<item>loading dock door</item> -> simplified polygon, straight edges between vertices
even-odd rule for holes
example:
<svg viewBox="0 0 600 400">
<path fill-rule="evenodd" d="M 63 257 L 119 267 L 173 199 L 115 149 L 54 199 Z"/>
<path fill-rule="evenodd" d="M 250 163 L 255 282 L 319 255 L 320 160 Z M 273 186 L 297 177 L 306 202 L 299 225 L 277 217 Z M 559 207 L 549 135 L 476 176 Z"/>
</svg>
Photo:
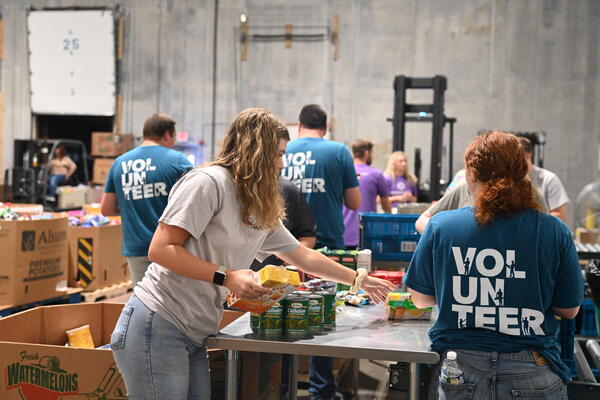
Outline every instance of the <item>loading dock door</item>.
<svg viewBox="0 0 600 400">
<path fill-rule="evenodd" d="M 83 10 L 79 11 L 51 10 L 31 11 L 28 16 L 28 34 L 31 99 L 32 114 L 54 114 L 111 116 L 115 114 L 115 99 L 116 87 L 115 64 L 114 18 L 111 11 Z"/>
</svg>

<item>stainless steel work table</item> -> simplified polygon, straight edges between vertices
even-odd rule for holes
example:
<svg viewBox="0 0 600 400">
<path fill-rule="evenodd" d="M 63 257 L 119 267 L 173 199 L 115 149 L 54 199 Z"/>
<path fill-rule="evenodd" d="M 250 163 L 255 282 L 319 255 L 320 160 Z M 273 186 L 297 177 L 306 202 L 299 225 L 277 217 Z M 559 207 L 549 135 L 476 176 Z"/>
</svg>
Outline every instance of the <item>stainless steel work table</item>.
<svg viewBox="0 0 600 400">
<path fill-rule="evenodd" d="M 439 361 L 439 354 L 430 350 L 431 343 L 428 336 L 428 332 L 434 321 L 388 321 L 383 304 L 358 308 L 346 306 L 342 312 L 337 314 L 335 330 L 308 338 L 294 341 L 261 339 L 253 335 L 249 323 L 249 314 L 244 315 L 226 327 L 215 337 L 208 338 L 207 343 L 209 348 L 219 348 L 227 351 L 227 377 L 226 394 L 228 400 L 237 400 L 237 378 L 239 351 L 277 353 L 293 355 L 290 365 L 290 399 L 296 399 L 297 375 L 297 355 L 312 355 L 364 359 L 410 362 L 410 386 L 409 399 L 414 400 L 419 398 L 419 363 L 434 364 Z"/>
</svg>

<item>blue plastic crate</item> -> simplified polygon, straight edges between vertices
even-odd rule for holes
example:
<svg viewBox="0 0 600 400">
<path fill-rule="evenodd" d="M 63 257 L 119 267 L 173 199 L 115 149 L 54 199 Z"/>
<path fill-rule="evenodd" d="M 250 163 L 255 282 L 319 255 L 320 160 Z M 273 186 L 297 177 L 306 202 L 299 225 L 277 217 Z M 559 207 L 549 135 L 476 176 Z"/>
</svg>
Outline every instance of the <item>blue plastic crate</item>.
<svg viewBox="0 0 600 400">
<path fill-rule="evenodd" d="M 581 307 L 581 327 L 578 333 L 581 335 L 594 337 L 598 336 L 598 333 L 596 323 L 595 306 L 591 298 L 584 298 L 583 303 Z"/>
<path fill-rule="evenodd" d="M 388 214 L 362 213 L 360 216 L 361 235 L 360 233 L 360 248 L 372 250 L 372 260 L 391 261 L 411 261 L 414 252 L 421 235 L 415 230 L 415 223 L 419 215 L 405 214 Z"/>
<path fill-rule="evenodd" d="M 367 213 L 361 213 L 360 218 L 361 232 L 366 237 L 396 236 L 399 235 L 416 235 L 420 236 L 415 227 L 415 223 L 419 216 L 420 215 L 406 214 L 389 214 Z"/>
</svg>

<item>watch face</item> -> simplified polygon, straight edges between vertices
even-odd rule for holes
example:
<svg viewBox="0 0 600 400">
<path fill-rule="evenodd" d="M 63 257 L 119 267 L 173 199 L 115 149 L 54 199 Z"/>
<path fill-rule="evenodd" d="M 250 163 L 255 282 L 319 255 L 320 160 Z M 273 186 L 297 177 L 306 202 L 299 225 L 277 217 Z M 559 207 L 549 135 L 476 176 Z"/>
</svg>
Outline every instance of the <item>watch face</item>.
<svg viewBox="0 0 600 400">
<path fill-rule="evenodd" d="M 213 278 L 213 283 L 219 285 L 219 286 L 223 286 L 226 276 L 227 275 L 223 272 L 219 271 L 215 271 Z"/>
</svg>

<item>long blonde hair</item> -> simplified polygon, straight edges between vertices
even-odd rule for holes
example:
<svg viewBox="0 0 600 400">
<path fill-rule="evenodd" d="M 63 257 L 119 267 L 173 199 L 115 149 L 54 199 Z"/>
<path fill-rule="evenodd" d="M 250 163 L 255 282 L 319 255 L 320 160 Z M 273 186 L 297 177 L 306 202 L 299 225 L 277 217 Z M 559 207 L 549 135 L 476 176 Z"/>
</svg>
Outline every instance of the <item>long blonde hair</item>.
<svg viewBox="0 0 600 400">
<path fill-rule="evenodd" d="M 286 128 L 275 115 L 264 109 L 258 108 L 250 108 L 243 111 L 232 121 L 226 133 L 221 150 L 215 161 L 208 165 L 217 165 L 227 168 L 237 186 L 238 199 L 241 205 L 244 225 L 257 225 L 264 229 L 273 229 L 279 226 L 279 219 L 285 218 L 285 210 L 284 203 L 279 191 L 279 179 L 277 158 L 280 139 L 290 140 L 289 134 Z"/>
<path fill-rule="evenodd" d="M 403 156 L 407 161 L 406 154 L 402 151 L 394 151 L 389 157 L 387 165 L 385 170 L 384 175 L 392 177 L 394 181 L 398 176 L 396 172 L 396 165 L 399 158 Z M 415 175 L 410 172 L 408 161 L 403 176 L 407 179 L 410 184 L 416 185 L 417 179 Z"/>
</svg>

